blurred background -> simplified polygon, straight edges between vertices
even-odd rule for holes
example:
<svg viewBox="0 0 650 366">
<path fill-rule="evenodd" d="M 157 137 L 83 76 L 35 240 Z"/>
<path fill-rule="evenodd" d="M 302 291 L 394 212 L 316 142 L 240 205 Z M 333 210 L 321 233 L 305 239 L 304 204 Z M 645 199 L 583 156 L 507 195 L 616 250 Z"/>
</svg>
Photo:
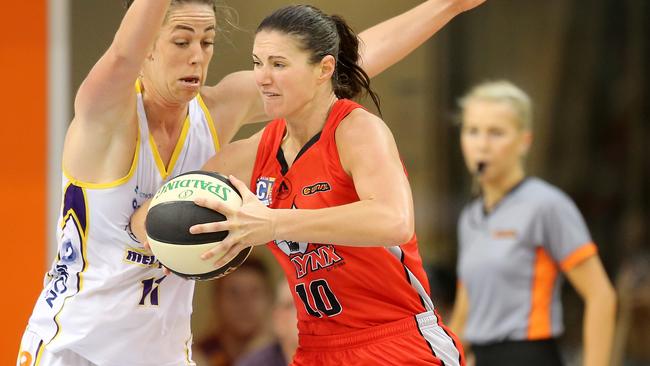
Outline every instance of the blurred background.
<svg viewBox="0 0 650 366">
<path fill-rule="evenodd" d="M 470 199 L 471 180 L 464 167 L 459 147 L 456 100 L 472 85 L 485 80 L 509 79 L 527 91 L 534 101 L 534 144 L 528 160 L 528 171 L 563 189 L 574 199 L 586 219 L 608 273 L 619 293 L 619 317 L 614 358 L 617 365 L 650 365 L 650 150 L 649 104 L 650 84 L 650 1 L 643 0 L 489 0 L 484 5 L 458 17 L 411 55 L 373 80 L 373 87 L 381 95 L 383 116 L 394 133 L 409 173 L 415 198 L 416 226 L 423 258 L 429 270 L 434 300 L 443 313 L 451 308 L 455 287 L 456 221 L 463 205 Z M 4 161 L 0 182 L 5 204 L 0 217 L 5 224 L 4 247 L 8 254 L 7 288 L 2 296 L 2 323 L 8 325 L 0 343 L 0 364 L 14 362 L 20 337 L 42 284 L 42 277 L 53 256 L 54 228 L 60 185 L 60 149 L 66 125 L 71 118 L 74 93 L 93 64 L 109 45 L 124 11 L 120 0 L 42 0 L 5 4 L 0 28 L 6 39 L 0 46 L 0 69 L 6 82 L 1 92 L 5 115 L 0 149 Z M 275 0 L 226 2 L 239 14 L 238 27 L 218 40 L 208 82 L 215 83 L 230 72 L 251 68 L 250 53 L 255 26 L 263 17 L 289 1 Z M 344 16 L 357 32 L 419 4 L 414 0 L 302 1 Z M 566 332 L 561 342 L 569 365 L 576 364 L 580 351 L 582 303 L 568 285 L 564 295 Z M 210 333 L 218 315 L 213 305 L 214 283 L 200 283 L 195 300 L 195 341 Z M 264 247 L 254 254 L 270 265 L 273 278 L 279 275 Z M 259 124 L 242 130 L 238 137 L 246 137 L 264 126 Z"/>
</svg>

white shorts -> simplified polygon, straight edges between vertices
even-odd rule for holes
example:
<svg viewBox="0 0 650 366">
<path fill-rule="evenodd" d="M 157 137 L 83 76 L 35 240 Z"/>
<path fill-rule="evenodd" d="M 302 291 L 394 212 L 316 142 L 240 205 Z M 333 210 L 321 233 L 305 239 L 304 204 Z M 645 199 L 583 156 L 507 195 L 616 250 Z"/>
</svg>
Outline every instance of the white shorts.
<svg viewBox="0 0 650 366">
<path fill-rule="evenodd" d="M 42 339 L 35 333 L 26 329 L 21 341 L 20 349 L 18 355 L 16 366 L 96 366 L 74 352 L 67 350 L 63 350 L 56 353 L 48 352 Z"/>
</svg>

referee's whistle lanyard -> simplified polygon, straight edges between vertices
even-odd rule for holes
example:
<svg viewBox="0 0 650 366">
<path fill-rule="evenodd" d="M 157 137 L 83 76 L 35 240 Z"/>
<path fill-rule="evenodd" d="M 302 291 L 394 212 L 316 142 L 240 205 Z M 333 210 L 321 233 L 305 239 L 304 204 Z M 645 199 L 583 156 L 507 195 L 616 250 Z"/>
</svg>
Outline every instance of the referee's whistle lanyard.
<svg viewBox="0 0 650 366">
<path fill-rule="evenodd" d="M 473 197 L 480 201 L 481 209 L 470 212 L 469 221 L 470 226 L 477 229 L 482 229 L 487 228 L 487 220 L 492 213 L 502 204 L 502 202 L 527 181 L 528 177 L 524 176 L 521 180 L 514 185 L 494 204 L 490 210 L 487 209 L 485 205 L 481 186 L 478 181 L 480 174 L 484 168 L 479 164 L 477 171 L 473 176 Z"/>
</svg>

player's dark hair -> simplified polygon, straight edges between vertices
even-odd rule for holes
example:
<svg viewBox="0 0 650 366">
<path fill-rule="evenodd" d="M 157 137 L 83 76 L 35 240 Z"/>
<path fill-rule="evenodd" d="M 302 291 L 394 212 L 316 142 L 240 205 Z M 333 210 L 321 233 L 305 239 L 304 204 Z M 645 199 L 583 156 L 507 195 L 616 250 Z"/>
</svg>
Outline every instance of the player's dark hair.
<svg viewBox="0 0 650 366">
<path fill-rule="evenodd" d="M 370 88 L 370 78 L 358 64 L 359 58 L 359 39 L 342 17 L 336 15 L 328 16 L 319 9 L 309 5 L 293 5 L 281 8 L 265 18 L 257 28 L 256 33 L 264 30 L 269 31 L 278 31 L 296 37 L 301 43 L 302 48 L 311 52 L 310 62 L 318 64 L 326 55 L 332 55 L 337 62 L 332 80 L 334 92 L 337 97 L 351 99 L 359 96 L 365 91 L 371 98 L 381 114 L 379 96 Z"/>
</svg>

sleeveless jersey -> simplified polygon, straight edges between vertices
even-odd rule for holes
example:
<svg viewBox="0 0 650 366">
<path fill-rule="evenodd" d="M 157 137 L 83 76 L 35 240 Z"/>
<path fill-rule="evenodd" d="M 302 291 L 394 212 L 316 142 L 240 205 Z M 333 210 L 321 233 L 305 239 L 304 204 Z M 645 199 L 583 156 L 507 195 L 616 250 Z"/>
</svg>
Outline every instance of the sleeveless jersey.
<svg viewBox="0 0 650 366">
<path fill-rule="evenodd" d="M 525 179 L 510 191 L 488 215 L 484 212 L 482 199 L 477 199 L 468 204 L 463 211 L 459 220 L 458 231 L 459 241 L 458 276 L 468 295 L 469 309 L 464 338 L 476 345 L 504 341 L 537 340 L 560 336 L 563 330 L 560 294 L 562 277 L 560 271 L 567 271 L 597 252 L 582 216 L 571 199 L 560 190 L 540 179 L 531 177 Z"/>
<path fill-rule="evenodd" d="M 303 335 L 330 335 L 368 328 L 410 317 L 434 308 L 429 297 L 429 287 L 418 250 L 416 237 L 405 244 L 388 248 L 382 247 L 354 247 L 338 245 L 334 243 L 314 243 L 283 241 L 271 241 L 268 245 L 285 272 L 297 307 L 299 333 Z M 250 187 L 255 187 L 258 198 L 271 208 L 315 209 L 342 205 L 359 201 L 352 179 L 341 166 L 335 139 L 335 131 L 341 121 L 353 110 L 362 106 L 348 100 L 339 100 L 334 105 L 322 131 L 317 135 L 302 149 L 289 169 L 280 148 L 285 131 L 286 122 L 282 119 L 272 121 L 265 129 L 259 145 Z"/>
<path fill-rule="evenodd" d="M 191 101 L 181 134 L 167 170 L 159 155 L 154 141 L 149 132 L 141 94 L 138 92 L 137 108 L 139 129 L 137 145 L 131 168 L 126 177 L 107 184 L 82 183 L 64 173 L 61 214 L 57 228 L 58 242 L 58 254 L 45 280 L 44 288 L 37 301 L 28 327 L 42 338 L 48 350 L 54 352 L 64 349 L 72 350 L 93 363 L 104 366 L 173 365 L 192 365 L 190 320 L 194 283 L 176 276 L 165 276 L 154 256 L 147 254 L 136 240 L 129 227 L 130 218 L 136 208 L 153 195 L 164 182 L 181 173 L 200 168 L 219 148 L 212 119 L 200 96 Z"/>
</svg>

